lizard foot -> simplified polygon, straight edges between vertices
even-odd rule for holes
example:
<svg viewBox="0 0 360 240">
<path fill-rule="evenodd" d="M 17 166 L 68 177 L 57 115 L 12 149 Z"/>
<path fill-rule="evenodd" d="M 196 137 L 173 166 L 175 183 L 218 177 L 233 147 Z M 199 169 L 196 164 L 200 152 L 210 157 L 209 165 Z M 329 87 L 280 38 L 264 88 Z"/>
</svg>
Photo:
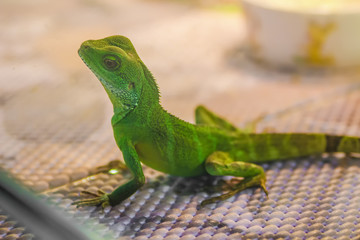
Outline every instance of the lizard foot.
<svg viewBox="0 0 360 240">
<path fill-rule="evenodd" d="M 243 179 L 244 178 L 240 178 L 234 177 L 229 180 L 222 180 L 224 179 L 219 180 L 217 184 L 214 186 L 206 186 L 205 189 L 209 192 L 215 192 L 224 191 L 222 192 L 231 191 L 237 189 L 239 184 L 240 184 Z"/>
<path fill-rule="evenodd" d="M 88 191 L 82 191 L 81 193 L 93 196 L 93 198 L 86 199 L 73 202 L 72 205 L 76 205 L 77 207 L 90 206 L 96 206 L 101 205 L 103 209 L 108 206 L 110 206 L 110 204 L 108 194 L 101 190 L 97 190 L 99 191 L 97 193 L 93 193 Z"/>
<path fill-rule="evenodd" d="M 216 202 L 225 200 L 246 189 L 252 187 L 259 187 L 263 190 L 267 197 L 268 199 L 268 192 L 265 185 L 265 177 L 264 179 L 261 175 L 253 178 L 244 179 L 244 180 L 237 184 L 237 186 L 233 186 L 231 182 L 229 185 L 231 186 L 231 190 L 219 196 L 218 196 L 203 200 L 200 205 L 202 207 L 209 204 L 216 203 Z"/>
<path fill-rule="evenodd" d="M 97 167 L 94 171 L 94 174 L 102 173 L 109 174 L 116 174 L 121 171 L 127 170 L 127 167 L 122 161 L 118 160 L 113 160 L 108 163 L 108 164 Z"/>
</svg>

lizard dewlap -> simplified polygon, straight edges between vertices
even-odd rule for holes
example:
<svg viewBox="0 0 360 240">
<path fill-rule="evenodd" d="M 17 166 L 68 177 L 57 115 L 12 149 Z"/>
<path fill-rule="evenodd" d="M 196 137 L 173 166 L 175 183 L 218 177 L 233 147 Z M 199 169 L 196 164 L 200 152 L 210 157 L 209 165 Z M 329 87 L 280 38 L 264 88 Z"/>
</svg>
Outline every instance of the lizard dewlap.
<svg viewBox="0 0 360 240">
<path fill-rule="evenodd" d="M 360 138 L 344 136 L 331 136 L 323 134 L 265 133 L 251 133 L 237 128 L 227 121 L 211 112 L 201 105 L 195 109 L 196 124 L 190 124 L 170 114 L 160 105 L 158 88 L 154 77 L 138 56 L 134 47 L 128 38 L 121 36 L 112 36 L 103 39 L 85 41 L 81 46 L 78 52 L 83 61 L 97 77 L 103 86 L 113 104 L 114 114 L 111 120 L 116 143 L 122 152 L 125 163 L 133 175 L 133 179 L 119 187 L 109 194 L 102 192 L 97 194 L 91 193 L 94 197 L 90 199 L 80 200 L 73 203 L 78 206 L 95 205 L 116 205 L 136 192 L 145 182 L 145 177 L 142 170 L 141 162 L 152 168 L 172 175 L 188 177 L 208 174 L 216 176 L 231 176 L 245 178 L 230 191 L 222 195 L 202 201 L 203 205 L 228 198 L 249 187 L 261 187 L 267 195 L 266 176 L 262 167 L 255 163 L 259 163 L 328 152 L 355 152 L 360 153 Z"/>
</svg>

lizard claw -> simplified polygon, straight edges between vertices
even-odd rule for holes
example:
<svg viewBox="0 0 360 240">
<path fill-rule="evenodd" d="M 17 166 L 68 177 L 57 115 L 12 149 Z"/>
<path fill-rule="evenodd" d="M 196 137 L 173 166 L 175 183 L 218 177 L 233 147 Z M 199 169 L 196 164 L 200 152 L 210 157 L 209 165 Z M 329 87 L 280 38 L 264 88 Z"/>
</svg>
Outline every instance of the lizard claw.
<svg viewBox="0 0 360 240">
<path fill-rule="evenodd" d="M 88 191 L 82 191 L 81 193 L 93 196 L 93 198 L 86 199 L 82 200 L 75 201 L 71 204 L 73 205 L 76 205 L 77 209 L 78 207 L 89 206 L 96 206 L 101 205 L 103 209 L 108 206 L 110 206 L 110 204 L 108 194 L 101 190 L 97 190 L 99 191 L 97 193 L 93 193 Z"/>
<path fill-rule="evenodd" d="M 265 183 L 263 180 L 260 184 L 260 187 L 266 195 L 267 199 L 269 199 L 269 195 L 268 197 L 269 194 L 267 189 L 265 185 Z"/>
</svg>

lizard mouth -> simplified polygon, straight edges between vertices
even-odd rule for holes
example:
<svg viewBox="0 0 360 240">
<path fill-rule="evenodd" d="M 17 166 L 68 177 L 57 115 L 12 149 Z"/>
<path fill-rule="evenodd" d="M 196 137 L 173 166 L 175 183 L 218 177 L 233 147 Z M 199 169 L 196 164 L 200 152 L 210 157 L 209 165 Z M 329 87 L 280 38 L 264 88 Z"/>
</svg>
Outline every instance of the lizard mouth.
<svg viewBox="0 0 360 240">
<path fill-rule="evenodd" d="M 82 49 L 87 49 L 90 47 L 86 46 L 81 46 L 78 51 L 78 54 L 81 59 L 84 63 L 93 73 L 103 84 L 105 82 L 103 78 L 96 72 L 98 71 L 95 71 L 93 67 L 89 64 L 88 63 L 86 59 L 86 54 L 84 50 Z"/>
</svg>

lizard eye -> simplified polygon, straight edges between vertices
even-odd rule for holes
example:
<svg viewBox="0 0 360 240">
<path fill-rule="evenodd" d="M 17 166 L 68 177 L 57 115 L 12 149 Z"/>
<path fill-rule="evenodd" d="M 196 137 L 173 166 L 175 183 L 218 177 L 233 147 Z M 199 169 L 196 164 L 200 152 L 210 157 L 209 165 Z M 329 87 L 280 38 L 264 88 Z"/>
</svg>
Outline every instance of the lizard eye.
<svg viewBox="0 0 360 240">
<path fill-rule="evenodd" d="M 108 55 L 104 57 L 103 62 L 105 67 L 109 70 L 113 71 L 117 69 L 120 65 L 120 59 L 118 57 L 110 55 Z"/>
</svg>

